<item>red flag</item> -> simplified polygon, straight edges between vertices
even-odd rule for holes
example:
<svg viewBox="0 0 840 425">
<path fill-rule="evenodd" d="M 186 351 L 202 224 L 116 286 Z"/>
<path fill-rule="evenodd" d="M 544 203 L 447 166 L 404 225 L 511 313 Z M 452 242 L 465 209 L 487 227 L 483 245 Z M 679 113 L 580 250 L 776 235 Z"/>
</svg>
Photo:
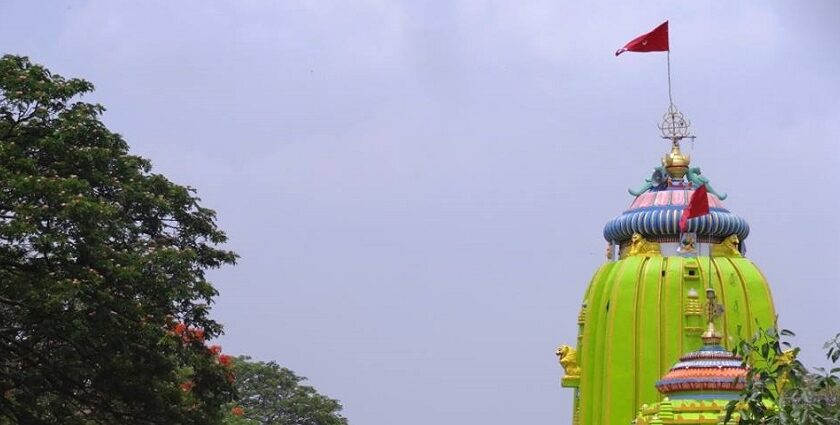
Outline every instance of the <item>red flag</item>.
<svg viewBox="0 0 840 425">
<path fill-rule="evenodd" d="M 683 211 L 679 224 L 681 232 L 686 232 L 687 228 L 687 223 L 689 219 L 702 216 L 709 214 L 709 206 L 706 185 L 702 185 L 693 192 L 689 201 Z"/>
<path fill-rule="evenodd" d="M 625 51 L 640 52 L 669 51 L 668 21 L 666 21 L 650 32 L 642 35 L 630 41 L 623 47 L 615 52 L 616 57 Z"/>
</svg>

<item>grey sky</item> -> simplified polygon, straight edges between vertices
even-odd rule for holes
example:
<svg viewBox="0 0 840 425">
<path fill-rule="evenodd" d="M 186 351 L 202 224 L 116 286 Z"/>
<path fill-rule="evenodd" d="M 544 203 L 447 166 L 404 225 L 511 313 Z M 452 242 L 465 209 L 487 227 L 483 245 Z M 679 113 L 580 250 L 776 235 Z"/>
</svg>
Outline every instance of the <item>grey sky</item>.
<svg viewBox="0 0 840 425">
<path fill-rule="evenodd" d="M 352 423 L 370 425 L 570 423 L 570 392 L 560 388 L 554 346 L 575 341 L 577 309 L 588 281 L 603 259 L 602 225 L 631 202 L 625 188 L 639 184 L 666 150 L 655 127 L 667 105 L 664 54 L 612 54 L 622 43 L 670 18 L 675 101 L 692 121 L 697 140 L 692 157 L 718 190 L 730 193 L 727 206 L 750 221 L 749 254 L 770 279 L 783 326 L 796 330 L 807 362 L 822 365 L 821 343 L 840 330 L 838 264 L 837 164 L 840 159 L 840 1 L 787 2 L 465 1 L 121 1 L 3 1 L 0 5 L 0 52 L 24 54 L 65 76 L 83 76 L 98 87 L 91 99 L 108 106 L 105 121 L 169 178 L 198 188 L 206 205 L 215 209 L 242 263 L 213 275 L 221 292 L 214 315 L 226 325 L 225 351 L 274 360 L 306 376 L 322 391 L 341 400 Z"/>
</svg>

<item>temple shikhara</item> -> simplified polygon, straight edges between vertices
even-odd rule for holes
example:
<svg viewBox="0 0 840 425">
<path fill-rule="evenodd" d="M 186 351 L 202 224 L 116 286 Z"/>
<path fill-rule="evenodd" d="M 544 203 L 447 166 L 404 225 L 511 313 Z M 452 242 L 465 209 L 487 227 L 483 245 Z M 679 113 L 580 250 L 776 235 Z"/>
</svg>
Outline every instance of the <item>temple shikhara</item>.
<svg viewBox="0 0 840 425">
<path fill-rule="evenodd" d="M 583 297 L 577 322 L 578 337 L 575 343 L 558 347 L 557 352 L 563 371 L 561 385 L 574 392 L 573 421 L 574 425 L 722 424 L 727 403 L 739 397 L 746 373 L 741 359 L 731 352 L 737 342 L 750 337 L 760 328 L 774 327 L 776 315 L 768 283 L 757 266 L 747 258 L 745 244 L 750 230 L 746 220 L 728 209 L 723 202 L 727 197 L 711 187 L 709 180 L 684 152 L 680 142 L 690 138 L 689 123 L 672 103 L 660 126 L 662 136 L 669 145 L 659 165 L 641 187 L 629 190 L 633 198 L 627 209 L 606 223 L 603 233 L 608 245 L 606 261 L 595 273 Z M 705 211 L 679 222 L 699 199 Z"/>
</svg>

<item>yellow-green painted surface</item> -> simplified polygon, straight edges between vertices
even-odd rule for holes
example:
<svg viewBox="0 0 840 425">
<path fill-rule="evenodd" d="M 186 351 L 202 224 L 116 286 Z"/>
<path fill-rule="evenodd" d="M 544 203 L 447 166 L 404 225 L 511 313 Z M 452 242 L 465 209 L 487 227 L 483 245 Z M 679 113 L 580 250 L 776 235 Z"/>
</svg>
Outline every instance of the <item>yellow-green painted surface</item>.
<svg viewBox="0 0 840 425">
<path fill-rule="evenodd" d="M 581 373 L 576 407 L 581 425 L 627 425 L 635 417 L 640 405 L 658 403 L 662 399 L 654 384 L 661 378 L 683 354 L 698 349 L 702 344 L 699 336 L 706 322 L 704 313 L 697 313 L 706 306 L 705 289 L 710 285 L 714 288 L 720 303 L 724 305 L 725 313 L 715 320 L 715 325 L 723 333 L 725 347 L 731 348 L 738 339 L 752 335 L 757 326 L 768 327 L 774 325 L 775 313 L 768 284 L 759 270 L 749 259 L 738 257 L 696 257 L 690 258 L 635 255 L 619 261 L 606 263 L 597 271 L 587 291 L 584 302 L 585 316 L 577 348 Z M 688 296 L 695 293 L 697 298 Z"/>
<path fill-rule="evenodd" d="M 729 400 L 669 400 L 651 405 L 643 405 L 637 414 L 634 425 L 654 425 L 666 423 L 678 423 L 684 425 L 724 425 L 725 409 Z M 728 424 L 738 424 L 737 412 Z"/>
</svg>

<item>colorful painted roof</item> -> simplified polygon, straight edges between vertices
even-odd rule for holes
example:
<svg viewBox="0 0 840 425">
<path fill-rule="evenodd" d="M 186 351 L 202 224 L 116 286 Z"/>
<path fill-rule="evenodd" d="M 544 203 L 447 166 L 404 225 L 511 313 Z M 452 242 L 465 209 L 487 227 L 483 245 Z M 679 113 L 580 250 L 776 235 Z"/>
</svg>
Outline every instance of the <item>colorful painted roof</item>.
<svg viewBox="0 0 840 425">
<path fill-rule="evenodd" d="M 625 212 L 609 221 L 604 228 L 604 238 L 609 242 L 621 243 L 630 239 L 634 233 L 639 233 L 648 240 L 660 242 L 673 242 L 679 240 L 679 222 L 683 209 L 694 191 L 687 185 L 673 183 L 663 190 L 646 192 L 636 197 Z M 708 197 L 710 209 L 709 215 L 688 220 L 688 232 L 696 232 L 701 239 L 709 237 L 718 241 L 733 234 L 737 235 L 740 241 L 744 241 L 749 234 L 749 226 L 745 219 L 731 213 L 717 196 L 709 192 Z"/>
<path fill-rule="evenodd" d="M 740 392 L 744 389 L 747 370 L 742 362 L 742 358 L 727 350 L 719 344 L 719 338 L 712 338 L 698 351 L 684 355 L 656 385 L 657 389 L 663 394 L 675 400 L 684 399 L 706 399 L 729 400 L 738 399 Z"/>
</svg>

